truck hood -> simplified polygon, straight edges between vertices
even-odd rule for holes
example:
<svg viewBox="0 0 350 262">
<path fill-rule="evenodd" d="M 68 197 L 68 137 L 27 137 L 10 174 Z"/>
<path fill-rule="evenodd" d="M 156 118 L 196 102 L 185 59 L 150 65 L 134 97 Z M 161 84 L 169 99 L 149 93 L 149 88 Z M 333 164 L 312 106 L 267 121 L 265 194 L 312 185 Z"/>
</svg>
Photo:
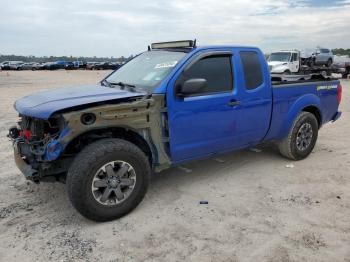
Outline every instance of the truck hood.
<svg viewBox="0 0 350 262">
<path fill-rule="evenodd" d="M 273 67 L 280 66 L 284 64 L 287 64 L 287 62 L 275 61 L 270 61 L 269 60 L 268 65 Z"/>
<path fill-rule="evenodd" d="M 86 86 L 81 86 L 56 89 L 37 93 L 32 95 L 26 96 L 16 101 L 14 105 L 15 108 L 20 114 L 37 118 L 47 119 L 55 112 L 73 107 L 107 101 L 112 101 L 125 98 L 143 96 L 147 93 L 138 91 L 132 92 L 126 89 L 122 90 L 118 87 L 113 88 L 99 85 L 84 85 Z"/>
</svg>

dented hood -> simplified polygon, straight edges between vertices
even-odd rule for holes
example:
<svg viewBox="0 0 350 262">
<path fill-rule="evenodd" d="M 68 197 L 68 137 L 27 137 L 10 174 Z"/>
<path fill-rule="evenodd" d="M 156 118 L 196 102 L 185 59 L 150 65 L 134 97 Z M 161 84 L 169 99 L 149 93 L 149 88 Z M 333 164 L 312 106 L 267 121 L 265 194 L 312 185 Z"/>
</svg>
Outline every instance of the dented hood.
<svg viewBox="0 0 350 262">
<path fill-rule="evenodd" d="M 31 95 L 26 96 L 16 101 L 14 107 L 20 114 L 37 118 L 47 119 L 54 113 L 58 111 L 77 106 L 121 99 L 146 95 L 146 92 L 142 92 L 138 91 L 132 92 L 127 89 L 122 90 L 118 87 L 113 88 L 99 85 L 87 85 L 83 86 L 62 88 L 41 92 Z"/>
</svg>

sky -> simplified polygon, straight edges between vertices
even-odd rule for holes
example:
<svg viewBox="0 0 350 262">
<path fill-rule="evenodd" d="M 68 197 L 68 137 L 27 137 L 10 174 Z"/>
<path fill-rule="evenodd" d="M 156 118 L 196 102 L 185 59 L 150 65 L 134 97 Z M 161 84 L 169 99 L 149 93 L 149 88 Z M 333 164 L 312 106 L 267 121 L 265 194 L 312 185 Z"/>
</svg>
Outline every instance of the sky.
<svg viewBox="0 0 350 262">
<path fill-rule="evenodd" d="M 197 39 L 197 45 L 218 44 L 247 45 L 259 46 L 265 53 L 282 49 L 296 49 L 313 48 L 317 46 L 332 48 L 350 48 L 350 0 L 221 0 L 179 0 L 175 1 L 153 0 L 35 0 L 0 0 L 0 54 L 8 54 L 46 56 L 56 55 L 91 56 L 102 56 L 111 57 L 128 56 L 146 50 L 148 44 L 155 42 L 190 39 Z"/>
</svg>

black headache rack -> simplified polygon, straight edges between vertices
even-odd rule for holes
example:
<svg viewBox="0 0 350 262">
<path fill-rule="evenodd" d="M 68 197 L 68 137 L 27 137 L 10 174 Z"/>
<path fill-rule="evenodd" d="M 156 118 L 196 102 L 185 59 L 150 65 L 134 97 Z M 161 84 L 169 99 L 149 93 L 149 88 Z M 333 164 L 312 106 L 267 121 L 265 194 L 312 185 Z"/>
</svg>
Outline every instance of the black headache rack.
<svg viewBox="0 0 350 262">
<path fill-rule="evenodd" d="M 194 40 L 185 40 L 175 41 L 163 42 L 153 43 L 149 46 L 148 47 L 148 51 L 155 50 L 180 50 L 189 51 L 196 47 L 196 39 Z"/>
</svg>

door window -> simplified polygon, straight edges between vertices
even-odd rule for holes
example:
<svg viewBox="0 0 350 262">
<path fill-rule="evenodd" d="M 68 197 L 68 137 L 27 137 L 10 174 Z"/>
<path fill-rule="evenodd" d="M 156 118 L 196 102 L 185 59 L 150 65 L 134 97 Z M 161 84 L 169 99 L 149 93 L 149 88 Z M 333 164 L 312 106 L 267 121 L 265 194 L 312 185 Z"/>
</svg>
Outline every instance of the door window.
<svg viewBox="0 0 350 262">
<path fill-rule="evenodd" d="M 195 95 L 211 94 L 209 93 L 230 92 L 233 88 L 233 80 L 231 59 L 231 55 L 216 55 L 212 56 L 206 57 L 198 61 L 194 64 L 182 74 L 178 81 L 176 85 L 180 84 L 181 85 L 186 81 L 190 79 L 201 78 L 207 80 L 207 87 L 198 94 Z"/>
<path fill-rule="evenodd" d="M 298 61 L 298 57 L 297 53 L 293 53 L 292 55 L 292 59 L 293 63 L 294 61 Z"/>
</svg>

